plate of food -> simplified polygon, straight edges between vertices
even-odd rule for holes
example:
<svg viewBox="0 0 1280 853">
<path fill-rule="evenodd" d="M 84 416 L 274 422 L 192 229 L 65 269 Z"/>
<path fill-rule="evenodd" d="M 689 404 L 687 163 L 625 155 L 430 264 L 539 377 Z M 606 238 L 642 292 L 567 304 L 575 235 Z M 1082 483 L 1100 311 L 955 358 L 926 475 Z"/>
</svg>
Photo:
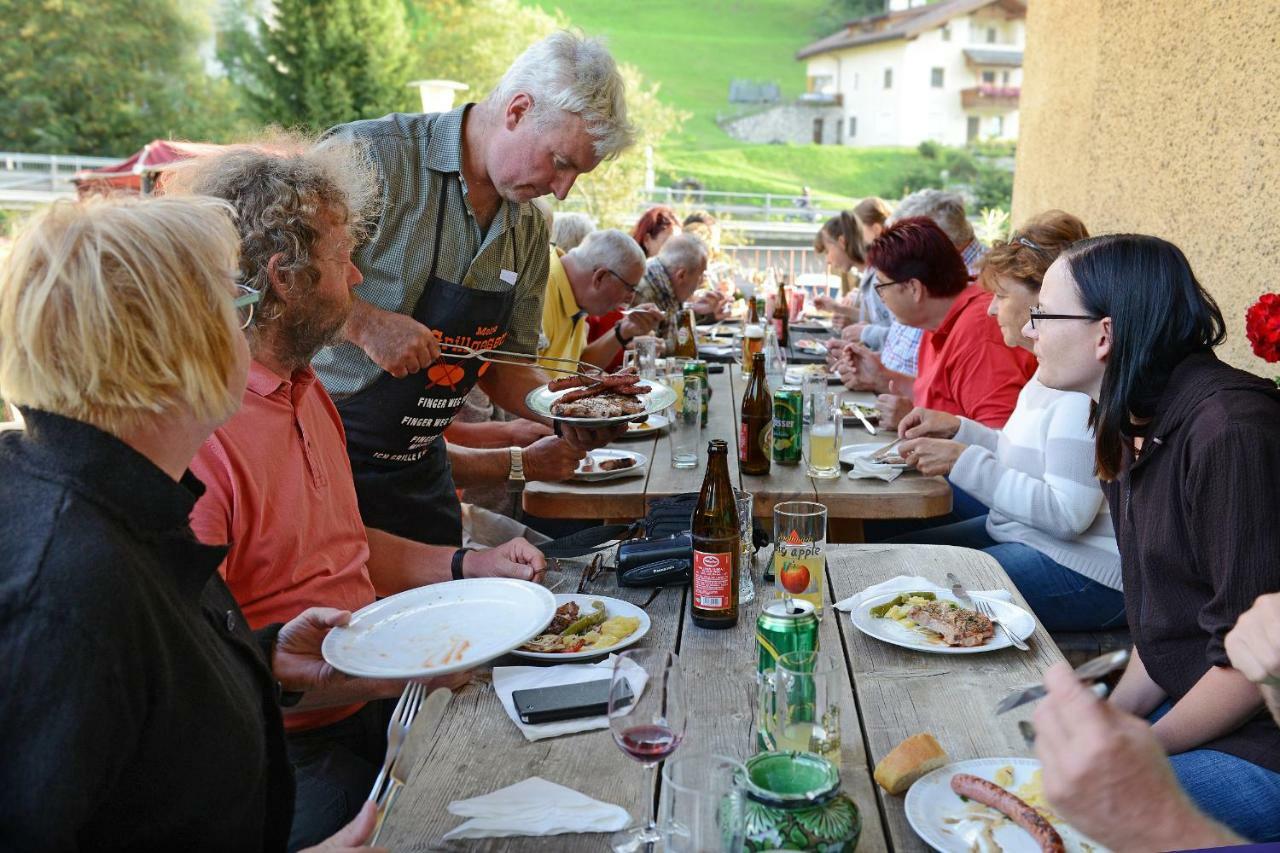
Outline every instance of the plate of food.
<svg viewBox="0 0 1280 853">
<path fill-rule="evenodd" d="M 904 805 L 907 819 L 914 831 L 932 847 L 945 853 L 969 853 L 974 850 L 1010 853 L 1038 853 L 1042 851 L 1062 851 L 1066 853 L 1103 853 L 1107 849 L 1091 841 L 1057 816 L 1045 801 L 1042 790 L 1040 763 L 1033 758 L 1009 757 L 976 759 L 951 763 L 932 771 L 915 782 L 907 792 Z"/>
<path fill-rule="evenodd" d="M 880 417 L 880 412 L 877 405 L 857 402 L 850 400 L 846 400 L 841 403 L 841 411 L 843 418 L 857 420 L 859 412 L 871 425 L 878 425 Z"/>
<path fill-rule="evenodd" d="M 792 346 L 796 349 L 802 352 L 813 355 L 825 355 L 828 347 L 816 340 L 807 338 L 802 338 L 793 342 Z"/>
<path fill-rule="evenodd" d="M 554 615 L 537 634 L 519 647 L 512 650 L 512 654 L 531 659 L 562 662 L 595 657 L 615 652 L 636 643 L 649 631 L 651 624 L 648 614 L 636 605 L 612 597 L 581 594 L 556 594 Z"/>
<path fill-rule="evenodd" d="M 621 438 L 644 437 L 656 435 L 663 429 L 669 426 L 669 419 L 663 414 L 651 414 L 643 421 L 633 421 L 629 423 L 627 431 Z"/>
<path fill-rule="evenodd" d="M 407 679 L 436 676 L 473 668 L 508 652 L 541 633 L 556 610 L 555 595 L 536 583 L 506 578 L 474 578 L 426 585 L 384 598 L 354 613 L 348 625 L 332 629 L 322 643 L 322 655 L 337 670 L 358 677 Z"/>
<path fill-rule="evenodd" d="M 572 478 L 581 481 L 601 481 L 631 476 L 643 473 L 648 460 L 644 454 L 606 448 L 588 452 L 585 458 L 581 460 Z"/>
<path fill-rule="evenodd" d="M 871 442 L 843 446 L 840 451 L 839 458 L 841 463 L 847 467 L 853 467 L 855 458 L 859 457 L 869 459 L 875 454 L 886 446 L 887 442 Z M 906 461 L 895 452 L 891 451 L 881 459 L 871 460 L 878 463 L 905 470 L 911 468 Z"/>
<path fill-rule="evenodd" d="M 787 368 L 784 375 L 784 382 L 789 385 L 802 386 L 806 378 L 812 376 L 820 376 L 827 380 L 828 384 L 841 384 L 841 380 L 838 374 L 831 373 L 824 364 L 810 364 L 808 365 L 796 366 Z"/>
<path fill-rule="evenodd" d="M 641 380 L 631 368 L 596 378 L 575 375 L 559 378 L 529 392 L 525 402 L 532 411 L 557 421 L 585 427 L 607 426 L 632 420 L 642 420 L 647 416 L 664 410 L 677 400 L 674 390 L 655 380 Z"/>
<path fill-rule="evenodd" d="M 997 629 L 990 619 L 975 610 L 963 606 L 949 593 L 941 591 L 885 592 L 864 600 L 851 613 L 853 625 L 865 634 L 889 643 L 914 650 L 944 654 L 969 654 L 993 651 L 1012 646 L 1007 635 Z M 1036 621 L 1030 612 L 1003 600 L 974 595 L 991 606 L 996 618 L 1019 639 L 1025 640 L 1035 631 Z"/>
</svg>

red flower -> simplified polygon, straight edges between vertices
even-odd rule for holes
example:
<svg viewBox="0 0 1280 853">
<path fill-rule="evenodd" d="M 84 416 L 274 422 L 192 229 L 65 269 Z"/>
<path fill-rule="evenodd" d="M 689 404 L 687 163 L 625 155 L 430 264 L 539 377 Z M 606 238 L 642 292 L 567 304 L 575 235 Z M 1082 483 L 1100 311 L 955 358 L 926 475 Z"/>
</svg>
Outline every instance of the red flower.
<svg viewBox="0 0 1280 853">
<path fill-rule="evenodd" d="M 1252 345 L 1254 353 L 1268 362 L 1280 362 L 1280 294 L 1265 294 L 1246 311 L 1246 333 Z"/>
</svg>

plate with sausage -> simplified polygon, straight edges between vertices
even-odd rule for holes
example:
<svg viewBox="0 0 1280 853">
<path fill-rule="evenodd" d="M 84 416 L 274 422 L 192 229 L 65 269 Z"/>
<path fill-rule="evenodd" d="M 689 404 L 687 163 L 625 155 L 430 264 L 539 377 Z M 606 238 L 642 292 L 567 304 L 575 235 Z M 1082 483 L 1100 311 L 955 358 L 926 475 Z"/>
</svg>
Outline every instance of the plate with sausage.
<svg viewBox="0 0 1280 853">
<path fill-rule="evenodd" d="M 608 448 L 590 451 L 580 462 L 573 476 L 575 480 L 592 482 L 626 477 L 644 473 L 648 459 L 645 454 Z"/>
<path fill-rule="evenodd" d="M 600 427 L 644 419 L 650 415 L 664 411 L 676 401 L 676 391 L 656 380 L 642 379 L 628 369 L 617 373 L 591 377 L 574 375 L 558 378 L 529 392 L 525 403 L 533 411 L 553 420 L 584 427 Z"/>
<path fill-rule="evenodd" d="M 944 853 L 969 853 L 980 850 L 995 853 L 1105 853 L 1106 849 L 1078 832 L 1054 813 L 1042 794 L 1040 763 L 1034 759 L 1022 757 L 976 759 L 952 763 L 935 770 L 915 782 L 908 791 L 905 800 L 905 814 L 913 830 L 933 848 Z"/>
</svg>

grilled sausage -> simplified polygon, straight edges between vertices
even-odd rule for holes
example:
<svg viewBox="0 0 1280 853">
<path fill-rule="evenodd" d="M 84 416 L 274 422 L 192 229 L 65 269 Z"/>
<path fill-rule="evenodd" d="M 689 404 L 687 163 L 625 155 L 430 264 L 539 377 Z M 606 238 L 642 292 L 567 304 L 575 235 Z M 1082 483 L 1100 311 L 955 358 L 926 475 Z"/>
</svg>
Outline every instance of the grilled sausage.
<svg viewBox="0 0 1280 853">
<path fill-rule="evenodd" d="M 1013 793 L 985 779 L 969 774 L 953 775 L 950 783 L 952 790 L 957 794 L 998 810 L 1029 833 L 1045 853 L 1064 853 L 1065 847 L 1059 834 L 1045 818 Z"/>
<path fill-rule="evenodd" d="M 586 387 L 578 388 L 568 391 L 556 400 L 557 404 L 571 403 L 580 400 L 606 393 L 607 389 L 600 382 Z"/>
<path fill-rule="evenodd" d="M 561 377 L 553 380 L 548 383 L 548 390 L 553 392 L 578 387 L 584 387 L 592 384 L 595 380 L 585 376 L 575 375 Z"/>
</svg>

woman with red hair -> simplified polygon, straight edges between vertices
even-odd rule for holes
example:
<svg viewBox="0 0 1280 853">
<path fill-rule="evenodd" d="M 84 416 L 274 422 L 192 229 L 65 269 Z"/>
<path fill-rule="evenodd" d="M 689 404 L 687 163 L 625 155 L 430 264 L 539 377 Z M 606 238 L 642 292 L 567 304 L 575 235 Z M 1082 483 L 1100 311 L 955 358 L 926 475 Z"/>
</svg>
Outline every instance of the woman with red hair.
<svg viewBox="0 0 1280 853">
<path fill-rule="evenodd" d="M 631 233 L 632 238 L 639 244 L 647 258 L 654 258 L 669 238 L 681 234 L 683 230 L 680 220 L 672 208 L 664 205 L 650 207 L 638 220 Z M 594 341 L 603 335 L 611 332 L 622 317 L 621 311 L 613 311 L 597 317 L 587 317 L 588 329 L 588 341 Z M 622 355 L 621 350 L 606 369 L 615 370 L 621 365 Z"/>
<path fill-rule="evenodd" d="M 912 406 L 904 392 L 910 387 L 915 405 L 959 415 L 996 429 L 1004 425 L 1015 407 L 1019 392 L 1036 370 L 1036 362 L 1028 351 L 1006 347 L 1000 328 L 988 312 L 992 293 L 970 285 L 968 269 L 953 243 L 933 221 L 923 217 L 902 219 L 887 229 L 868 249 L 867 260 L 877 270 L 874 288 L 899 322 L 925 331 L 919 354 L 919 372 L 915 380 L 885 369 L 876 353 L 859 343 L 850 343 L 839 369 L 847 387 L 881 391 L 881 417 L 887 427 L 894 427 Z"/>
</svg>

